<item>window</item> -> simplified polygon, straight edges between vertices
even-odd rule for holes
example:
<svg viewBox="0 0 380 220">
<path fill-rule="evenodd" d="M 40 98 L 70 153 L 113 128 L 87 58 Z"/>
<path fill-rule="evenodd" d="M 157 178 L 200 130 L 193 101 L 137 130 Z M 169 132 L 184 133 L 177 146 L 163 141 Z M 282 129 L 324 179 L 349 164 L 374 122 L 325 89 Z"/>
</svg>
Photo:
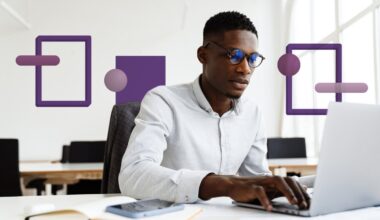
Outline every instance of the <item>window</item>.
<svg viewBox="0 0 380 220">
<path fill-rule="evenodd" d="M 380 104 L 380 29 L 380 0 L 375 0 L 288 0 L 285 4 L 289 4 L 291 9 L 289 23 L 289 36 L 285 36 L 287 43 L 342 43 L 342 76 L 343 82 L 359 82 L 368 84 L 368 91 L 364 93 L 346 93 L 342 95 L 343 102 L 355 102 L 373 104 Z M 301 59 L 301 69 L 293 78 L 293 106 L 307 108 L 326 108 L 328 101 L 335 101 L 335 94 L 317 93 L 314 88 L 315 84 L 321 82 L 335 82 L 335 53 L 326 51 L 305 51 L 294 53 Z M 289 116 L 283 113 L 282 136 L 302 136 L 306 137 L 308 149 L 308 156 L 318 156 L 320 142 L 325 116 Z"/>
</svg>

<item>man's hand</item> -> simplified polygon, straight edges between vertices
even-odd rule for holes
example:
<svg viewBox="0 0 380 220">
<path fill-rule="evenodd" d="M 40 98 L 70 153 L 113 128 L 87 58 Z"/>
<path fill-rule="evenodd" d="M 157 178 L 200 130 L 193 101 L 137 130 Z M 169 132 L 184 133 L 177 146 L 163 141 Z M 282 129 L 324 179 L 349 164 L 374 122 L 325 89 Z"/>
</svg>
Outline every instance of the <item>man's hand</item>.
<svg viewBox="0 0 380 220">
<path fill-rule="evenodd" d="M 227 196 L 238 202 L 252 202 L 256 200 L 259 200 L 266 210 L 270 211 L 272 208 L 270 200 L 277 197 L 285 196 L 291 204 L 298 205 L 300 209 L 305 209 L 309 207 L 310 199 L 304 188 L 295 180 L 289 177 L 271 176 L 249 177 L 225 176 L 212 174 L 205 177 L 202 181 L 199 191 L 199 197 L 202 199 L 208 199 L 220 196 Z"/>
</svg>

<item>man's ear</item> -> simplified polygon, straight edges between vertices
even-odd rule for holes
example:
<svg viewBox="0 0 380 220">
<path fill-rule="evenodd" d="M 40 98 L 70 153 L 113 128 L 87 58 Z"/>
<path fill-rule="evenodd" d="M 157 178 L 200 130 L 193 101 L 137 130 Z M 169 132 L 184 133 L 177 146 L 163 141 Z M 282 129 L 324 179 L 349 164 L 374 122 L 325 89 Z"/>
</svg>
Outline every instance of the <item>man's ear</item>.
<svg viewBox="0 0 380 220">
<path fill-rule="evenodd" d="M 198 61 L 199 59 L 200 63 L 205 64 L 207 63 L 207 57 L 206 48 L 202 46 L 198 48 L 197 53 Z"/>
</svg>

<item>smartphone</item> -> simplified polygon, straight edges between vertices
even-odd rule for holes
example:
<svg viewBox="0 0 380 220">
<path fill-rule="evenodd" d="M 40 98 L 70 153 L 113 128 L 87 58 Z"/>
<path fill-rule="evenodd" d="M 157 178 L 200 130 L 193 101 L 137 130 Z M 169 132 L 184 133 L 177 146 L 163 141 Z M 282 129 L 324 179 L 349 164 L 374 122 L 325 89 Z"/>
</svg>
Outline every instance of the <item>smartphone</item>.
<svg viewBox="0 0 380 220">
<path fill-rule="evenodd" d="M 106 212 L 108 212 L 119 215 L 131 218 L 138 218 L 157 215 L 176 211 L 183 210 L 185 206 L 182 204 L 156 199 L 151 199 L 147 200 L 142 200 L 134 202 L 116 205 L 106 207 Z"/>
</svg>

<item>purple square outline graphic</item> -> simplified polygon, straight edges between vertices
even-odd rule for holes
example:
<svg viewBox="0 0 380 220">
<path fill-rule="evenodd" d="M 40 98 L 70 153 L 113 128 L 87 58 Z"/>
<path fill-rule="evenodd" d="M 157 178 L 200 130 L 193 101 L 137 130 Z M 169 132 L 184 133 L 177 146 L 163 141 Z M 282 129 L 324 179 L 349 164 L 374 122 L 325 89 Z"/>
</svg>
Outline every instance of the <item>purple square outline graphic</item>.
<svg viewBox="0 0 380 220">
<path fill-rule="evenodd" d="M 42 98 L 42 74 L 41 76 L 42 71 L 41 66 L 36 66 L 36 95 L 35 93 L 36 99 L 36 106 L 39 107 L 86 107 L 90 106 L 91 102 L 91 36 L 38 36 L 36 39 L 36 55 L 42 55 L 42 42 L 85 42 L 85 100 L 81 101 L 43 101 Z"/>
<path fill-rule="evenodd" d="M 286 53 L 291 54 L 293 50 L 335 50 L 335 61 L 336 65 L 335 70 L 335 83 L 342 83 L 342 48 L 341 44 L 288 44 L 286 48 Z M 327 109 L 294 109 L 292 106 L 292 76 L 286 76 L 286 114 L 289 115 L 327 115 Z M 335 102 L 342 102 L 342 93 L 335 93 Z"/>
</svg>

